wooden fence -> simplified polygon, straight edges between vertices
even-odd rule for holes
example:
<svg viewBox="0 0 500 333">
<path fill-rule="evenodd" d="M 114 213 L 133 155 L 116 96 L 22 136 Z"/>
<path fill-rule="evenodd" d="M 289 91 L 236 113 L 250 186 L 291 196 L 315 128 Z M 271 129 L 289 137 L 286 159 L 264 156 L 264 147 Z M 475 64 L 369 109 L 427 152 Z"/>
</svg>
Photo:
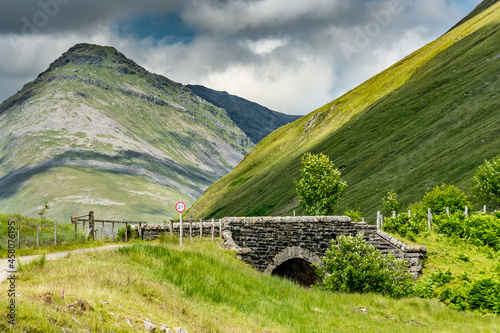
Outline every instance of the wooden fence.
<svg viewBox="0 0 500 333">
<path fill-rule="evenodd" d="M 137 225 L 138 234 L 140 239 L 144 239 L 143 234 L 143 228 L 148 225 L 148 222 L 142 221 L 99 220 L 94 218 L 94 211 L 90 211 L 89 214 L 81 216 L 71 217 L 71 223 L 74 224 L 74 236 L 76 240 L 78 225 L 80 224 L 83 231 L 87 226 L 88 230 L 86 236 L 95 239 L 101 238 L 103 240 L 109 239 L 114 241 L 116 237 L 116 225 L 124 225 L 127 231 L 129 225 L 133 227 Z M 217 223 L 215 219 L 207 220 L 199 220 L 195 221 L 191 220 L 182 222 L 182 229 L 180 222 L 172 219 L 168 222 L 163 223 L 164 226 L 169 226 L 168 230 L 171 235 L 175 232 L 182 235 L 184 230 L 189 230 L 189 237 L 193 240 L 193 232 L 198 229 L 200 238 L 203 238 L 204 229 L 206 232 L 207 226 L 211 231 L 211 237 L 214 241 L 216 237 L 215 234 L 218 233 L 221 237 L 221 229 L 222 227 L 219 219 Z M 125 232 L 125 241 L 128 242 L 128 232 Z M 193 228 L 193 224 L 199 226 L 197 228 Z M 188 234 L 186 231 L 186 238 Z"/>
<path fill-rule="evenodd" d="M 449 207 L 446 207 L 446 210 L 442 212 L 432 212 L 430 208 L 428 208 L 427 215 L 428 230 L 432 228 L 432 223 L 433 215 L 442 214 L 446 213 L 449 217 L 450 215 L 450 211 Z M 467 217 L 471 214 L 487 214 L 487 206 L 483 204 L 483 207 L 481 211 L 471 213 L 469 211 L 469 207 L 465 205 L 463 213 L 465 217 Z M 383 225 L 384 221 L 384 217 L 379 210 L 378 212 L 377 210 L 376 220 L 376 224 L 378 229 L 381 229 Z M 396 211 L 392 211 L 392 218 L 396 218 Z M 408 217 L 412 217 L 412 214 L 411 210 L 408 210 L 407 215 L 408 213 Z M 496 213 L 496 211 L 492 211 L 492 213 Z M 416 214 L 413 214 L 414 218 Z M 363 220 L 364 222 L 364 217 Z"/>
</svg>

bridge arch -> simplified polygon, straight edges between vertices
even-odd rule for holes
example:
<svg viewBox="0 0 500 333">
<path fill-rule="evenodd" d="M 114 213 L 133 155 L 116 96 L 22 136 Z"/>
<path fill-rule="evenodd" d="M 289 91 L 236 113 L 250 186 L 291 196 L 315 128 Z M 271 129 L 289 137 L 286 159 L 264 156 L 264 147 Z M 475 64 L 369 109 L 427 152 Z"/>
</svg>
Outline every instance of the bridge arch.
<svg viewBox="0 0 500 333">
<path fill-rule="evenodd" d="M 273 260 L 265 271 L 266 274 L 276 275 L 287 278 L 306 286 L 311 286 L 318 278 L 315 270 L 310 264 L 315 264 L 322 265 L 322 261 L 318 255 L 306 249 L 296 246 L 286 248 L 274 256 Z"/>
</svg>

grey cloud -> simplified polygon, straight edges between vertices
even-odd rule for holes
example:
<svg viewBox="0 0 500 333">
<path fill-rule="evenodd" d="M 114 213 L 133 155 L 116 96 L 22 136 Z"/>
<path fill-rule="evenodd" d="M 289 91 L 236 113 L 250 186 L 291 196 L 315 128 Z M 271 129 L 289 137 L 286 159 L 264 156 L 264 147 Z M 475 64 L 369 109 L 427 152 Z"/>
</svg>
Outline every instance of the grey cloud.
<svg viewBox="0 0 500 333">
<path fill-rule="evenodd" d="M 13 44 L 17 52 L 5 41 L 5 36 L 20 31 L 19 17 L 31 17 L 42 8 L 33 0 L 29 6 L 24 1 L 0 0 L 2 7 L 8 2 L 8 13 L 0 10 L 0 47 L 3 53 L 0 62 L 0 88 L 0 101 L 21 88 L 15 85 L 30 74 L 32 80 L 57 57 L 77 42 L 88 42 L 113 46 L 149 70 L 166 76 L 181 83 L 204 84 L 212 88 L 230 92 L 278 110 L 298 114 L 304 114 L 335 98 L 383 69 L 395 61 L 442 34 L 466 14 L 458 11 L 456 1 L 440 0 L 399 0 L 403 11 L 391 17 L 365 45 L 356 44 L 357 33 L 376 20 L 373 13 L 384 11 L 393 0 L 203 0 L 176 1 L 90 0 L 41 0 L 43 1 L 68 1 L 38 34 L 15 35 L 23 42 Z M 198 32 L 195 38 L 188 43 L 172 44 L 161 40 L 125 38 L 114 33 L 112 27 L 144 12 L 167 12 L 174 10 L 180 13 L 185 23 Z M 358 49 L 347 57 L 341 45 L 353 45 Z"/>
<path fill-rule="evenodd" d="M 0 0 L 0 33 L 12 33 L 16 34 L 27 33 L 48 33 L 66 31 L 77 31 L 101 24 L 106 24 L 113 20 L 142 14 L 146 12 L 155 13 L 162 13 L 180 9 L 188 1 L 176 0 L 146 0 L 142 1 L 130 0 L 40 0 L 35 1 L 11 0 Z"/>
</svg>

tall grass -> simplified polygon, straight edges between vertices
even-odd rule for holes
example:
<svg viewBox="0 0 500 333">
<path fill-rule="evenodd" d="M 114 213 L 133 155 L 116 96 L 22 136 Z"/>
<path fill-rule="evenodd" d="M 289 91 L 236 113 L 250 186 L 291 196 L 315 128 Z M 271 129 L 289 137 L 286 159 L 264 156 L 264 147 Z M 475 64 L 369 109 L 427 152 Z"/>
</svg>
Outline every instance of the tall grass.
<svg viewBox="0 0 500 333">
<path fill-rule="evenodd" d="M 49 219 L 41 219 L 23 216 L 18 214 L 10 214 L 0 213 L 0 258 L 7 256 L 8 239 L 13 240 L 17 243 L 17 228 L 19 227 L 19 233 L 20 237 L 19 248 L 16 249 L 16 255 L 26 255 L 60 251 L 79 248 L 103 245 L 105 243 L 100 240 L 93 240 L 86 238 L 86 232 L 80 227 L 77 228 L 77 236 L 75 239 L 74 224 L 57 222 L 57 244 L 53 241 L 55 237 L 54 228 L 56 221 Z M 9 223 L 14 227 L 14 231 L 9 230 Z M 39 239 L 37 243 L 37 227 L 38 225 Z M 10 233 L 14 233 L 14 238 L 9 237 Z"/>
<path fill-rule="evenodd" d="M 168 236 L 157 246 L 138 244 L 102 255 L 96 253 L 72 256 L 68 259 L 46 262 L 42 265 L 34 264 L 24 267 L 17 282 L 22 294 L 17 300 L 19 317 L 16 331 L 60 331 L 68 328 L 74 331 L 117 332 L 144 331 L 143 321 L 147 319 L 158 325 L 167 324 L 171 327 L 183 327 L 190 332 L 400 332 L 470 332 L 493 331 L 500 329 L 499 317 L 484 317 L 478 314 L 453 311 L 435 301 L 412 298 L 396 300 L 372 294 L 344 294 L 304 288 L 284 279 L 259 273 L 235 258 L 235 253 L 219 249 L 215 242 L 186 242 L 182 249 Z M 69 313 L 69 306 L 76 300 L 86 300 L 95 310 L 79 314 Z M 9 328 L 3 315 L 0 319 L 0 330 Z M 1 308 L 8 301 L 4 292 L 0 297 Z M 66 290 L 65 299 L 61 297 L 62 289 Z M 47 293 L 51 294 L 49 302 L 45 301 Z"/>
</svg>

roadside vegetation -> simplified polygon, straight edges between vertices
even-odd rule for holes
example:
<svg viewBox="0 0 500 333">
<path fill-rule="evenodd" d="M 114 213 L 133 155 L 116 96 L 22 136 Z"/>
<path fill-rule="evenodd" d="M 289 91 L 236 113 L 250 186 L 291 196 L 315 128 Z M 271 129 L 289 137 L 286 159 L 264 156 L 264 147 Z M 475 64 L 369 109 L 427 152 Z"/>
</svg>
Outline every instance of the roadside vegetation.
<svg viewBox="0 0 500 333">
<path fill-rule="evenodd" d="M 20 294 L 16 300 L 18 319 L 15 331 L 47 332 L 64 330 L 102 332 L 141 332 L 145 330 L 144 320 L 156 325 L 167 324 L 170 328 L 182 327 L 191 332 L 360 332 L 473 332 L 496 331 L 500 326 L 498 315 L 489 317 L 478 313 L 455 311 L 435 300 L 416 298 L 395 299 L 377 294 L 339 293 L 302 287 L 286 280 L 257 272 L 237 259 L 235 253 L 220 249 L 217 244 L 210 241 L 186 242 L 182 250 L 175 239 L 164 237 L 158 246 L 140 244 L 107 253 L 88 253 L 54 261 L 36 261 L 21 268 L 17 282 Z M 10 330 L 3 315 L 0 319 L 0 330 Z M 8 301 L 6 293 L 1 293 L 0 306 L 4 307 Z"/>
<path fill-rule="evenodd" d="M 33 255 L 40 255 L 49 253 L 101 246 L 110 244 L 111 240 L 93 239 L 86 237 L 86 231 L 82 231 L 81 227 L 77 228 L 77 236 L 75 240 L 74 228 L 74 224 L 57 222 L 57 245 L 54 245 L 54 225 L 56 221 L 46 218 L 44 214 L 39 214 L 41 218 L 26 217 L 19 214 L 10 214 L 0 213 L 0 258 L 6 258 L 8 254 L 7 250 L 8 246 L 8 239 L 16 243 L 16 256 Z M 126 244 L 124 241 L 124 228 L 118 230 L 116 241 L 112 244 Z M 136 233 L 129 231 L 129 242 L 142 242 L 138 238 Z M 17 249 L 17 227 L 20 226 L 20 247 Z M 39 227 L 39 242 L 40 246 L 37 246 L 37 224 Z M 15 228 L 9 232 L 9 223 Z M 14 238 L 9 238 L 9 233 L 13 233 Z M 44 213 L 42 209 L 40 212 Z"/>
</svg>

